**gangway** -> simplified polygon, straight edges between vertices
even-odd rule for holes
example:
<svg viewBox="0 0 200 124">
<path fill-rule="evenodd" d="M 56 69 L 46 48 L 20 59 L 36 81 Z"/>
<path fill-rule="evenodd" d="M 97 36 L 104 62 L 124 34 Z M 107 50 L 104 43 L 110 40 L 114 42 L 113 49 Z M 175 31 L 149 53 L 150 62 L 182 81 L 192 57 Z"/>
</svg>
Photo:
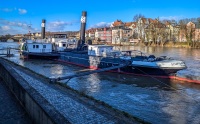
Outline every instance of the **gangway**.
<svg viewBox="0 0 200 124">
<path fill-rule="evenodd" d="M 127 62 L 114 66 L 106 68 L 104 68 L 96 70 L 89 71 L 85 72 L 79 73 L 72 75 L 61 77 L 56 78 L 52 77 L 50 78 L 50 82 L 53 83 L 54 83 L 61 80 L 69 79 L 69 80 L 73 78 L 87 75 L 91 74 L 98 73 L 111 70 L 116 69 L 118 69 L 129 65 L 129 62 Z"/>
<path fill-rule="evenodd" d="M 4 53 L 0 53 L 0 55 L 6 55 L 8 57 L 10 57 L 14 54 L 11 54 L 11 50 L 13 49 L 14 50 L 20 50 L 16 48 L 6 47 L 8 48 L 4 48 L 0 49 L 0 52 L 2 49 L 2 51 L 6 50 L 7 51 L 6 54 Z"/>
</svg>

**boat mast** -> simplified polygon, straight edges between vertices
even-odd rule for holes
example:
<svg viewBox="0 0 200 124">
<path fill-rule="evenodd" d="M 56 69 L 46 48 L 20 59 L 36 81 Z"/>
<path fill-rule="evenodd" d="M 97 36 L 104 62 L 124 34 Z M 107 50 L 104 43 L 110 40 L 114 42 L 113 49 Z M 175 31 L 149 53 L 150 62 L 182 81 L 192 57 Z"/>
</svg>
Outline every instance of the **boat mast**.
<svg viewBox="0 0 200 124">
<path fill-rule="evenodd" d="M 41 35 L 42 39 L 45 39 L 45 24 L 46 20 L 43 19 L 41 25 Z"/>
<path fill-rule="evenodd" d="M 81 25 L 80 38 L 81 44 L 84 44 L 85 42 L 85 32 L 86 24 L 86 20 L 87 12 L 86 11 L 82 11 L 81 21 Z"/>
</svg>

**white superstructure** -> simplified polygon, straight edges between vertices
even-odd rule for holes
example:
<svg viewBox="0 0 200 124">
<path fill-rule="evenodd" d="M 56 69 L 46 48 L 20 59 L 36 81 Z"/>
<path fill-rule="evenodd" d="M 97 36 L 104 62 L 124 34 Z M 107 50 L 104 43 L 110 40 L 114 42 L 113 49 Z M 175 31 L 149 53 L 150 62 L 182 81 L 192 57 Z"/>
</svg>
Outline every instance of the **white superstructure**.
<svg viewBox="0 0 200 124">
<path fill-rule="evenodd" d="M 76 43 L 77 42 L 76 39 L 72 39 L 60 38 L 52 38 L 51 40 L 52 42 L 55 46 L 55 50 L 58 51 L 63 51 L 67 48 L 70 48 L 72 44 L 74 46 Z"/>
<path fill-rule="evenodd" d="M 95 56 L 106 56 L 111 53 L 113 52 L 113 46 L 105 45 L 88 45 L 88 55 Z"/>
<path fill-rule="evenodd" d="M 36 41 L 31 40 L 27 40 L 26 42 L 21 43 L 21 48 L 19 49 L 23 52 L 39 53 L 46 53 L 51 52 L 53 51 L 52 47 L 53 49 L 52 43 L 45 42 L 42 40 L 34 40 Z"/>
</svg>

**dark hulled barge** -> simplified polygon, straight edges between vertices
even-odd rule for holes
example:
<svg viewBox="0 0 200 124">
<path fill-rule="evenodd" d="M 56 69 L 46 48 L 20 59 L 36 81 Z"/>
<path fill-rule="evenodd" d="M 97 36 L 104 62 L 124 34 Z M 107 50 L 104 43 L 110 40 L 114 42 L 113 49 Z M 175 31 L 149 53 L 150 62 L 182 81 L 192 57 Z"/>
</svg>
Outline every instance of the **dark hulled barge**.
<svg viewBox="0 0 200 124">
<path fill-rule="evenodd" d="M 123 73 L 146 74 L 147 75 L 170 75 L 174 74 L 178 71 L 186 68 L 186 66 L 184 62 L 180 60 L 176 60 L 166 57 L 167 56 L 155 57 L 154 55 L 146 56 L 141 52 L 137 55 L 138 51 L 121 51 L 123 52 L 118 51 L 114 51 L 112 46 L 102 45 L 89 45 L 87 51 L 78 51 L 74 50 L 66 52 L 61 52 L 60 55 L 61 55 L 58 61 L 66 62 L 67 63 L 76 65 L 93 69 L 97 69 L 108 68 L 114 66 L 118 66 L 122 64 L 127 65 L 125 66 L 111 71 L 113 71 Z"/>
</svg>

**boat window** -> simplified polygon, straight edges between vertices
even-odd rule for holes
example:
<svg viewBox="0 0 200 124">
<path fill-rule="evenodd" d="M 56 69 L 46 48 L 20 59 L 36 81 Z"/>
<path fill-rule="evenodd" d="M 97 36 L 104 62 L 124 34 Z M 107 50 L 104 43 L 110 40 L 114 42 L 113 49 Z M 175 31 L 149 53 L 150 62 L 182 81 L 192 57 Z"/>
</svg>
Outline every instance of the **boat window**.
<svg viewBox="0 0 200 124">
<path fill-rule="evenodd" d="M 63 44 L 63 47 L 66 47 L 66 44 Z"/>
<path fill-rule="evenodd" d="M 33 45 L 33 48 L 35 48 L 35 45 Z"/>
<path fill-rule="evenodd" d="M 36 45 L 36 48 L 39 48 L 39 45 Z"/>
<path fill-rule="evenodd" d="M 46 45 L 43 45 L 43 48 L 46 48 Z"/>
</svg>

